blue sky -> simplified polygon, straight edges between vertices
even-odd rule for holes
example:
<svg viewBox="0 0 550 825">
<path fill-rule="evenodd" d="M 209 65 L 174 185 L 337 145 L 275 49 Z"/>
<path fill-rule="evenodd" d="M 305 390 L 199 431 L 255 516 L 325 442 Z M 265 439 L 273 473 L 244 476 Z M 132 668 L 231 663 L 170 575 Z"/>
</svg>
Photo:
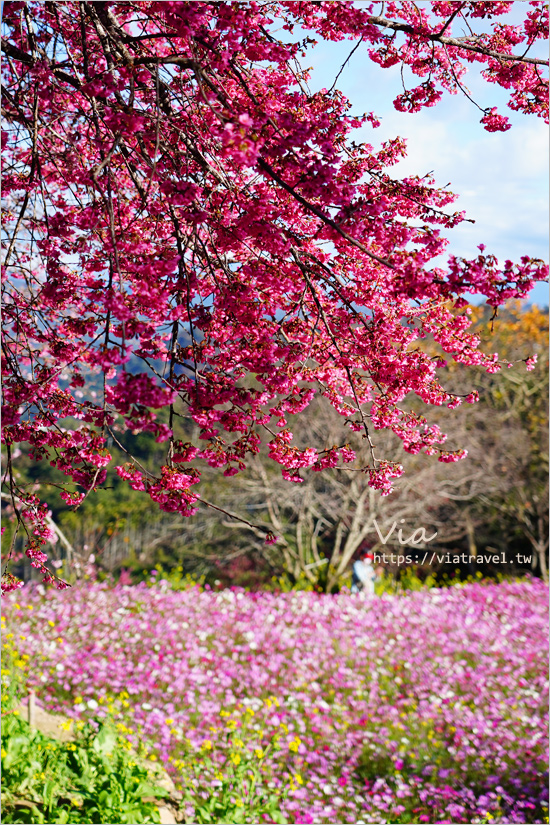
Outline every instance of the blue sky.
<svg viewBox="0 0 550 825">
<path fill-rule="evenodd" d="M 482 113 L 461 93 L 455 96 L 446 95 L 438 106 L 413 114 L 395 111 L 392 101 L 402 90 L 399 65 L 384 70 L 368 58 L 366 46 L 361 44 L 340 76 L 336 86 L 351 100 L 353 113 L 372 111 L 381 119 L 381 126 L 375 130 L 369 125 L 356 132 L 353 138 L 371 143 L 375 149 L 384 141 L 397 135 L 407 138 L 408 156 L 389 171 L 395 177 L 432 172 L 438 185 L 452 184 L 449 189 L 460 196 L 451 210 L 464 210 L 476 223 L 465 223 L 446 233 L 450 241 L 447 252 L 467 257 L 474 257 L 481 242 L 501 260 L 518 261 L 523 254 L 548 260 L 549 213 L 548 162 L 549 129 L 541 119 L 519 115 L 508 108 L 506 91 L 484 81 L 475 65 L 463 79 L 473 98 L 482 108 L 494 106 L 510 118 L 513 127 L 506 132 L 488 133 L 480 123 Z M 337 42 L 325 42 L 320 40 L 301 62 L 303 67 L 312 66 L 310 87 L 313 91 L 331 87 L 335 77 L 354 44 L 348 40 Z M 540 283 L 530 294 L 529 301 L 544 306 L 548 306 L 548 284 Z M 407 86 L 419 84 L 417 79 Z"/>
</svg>

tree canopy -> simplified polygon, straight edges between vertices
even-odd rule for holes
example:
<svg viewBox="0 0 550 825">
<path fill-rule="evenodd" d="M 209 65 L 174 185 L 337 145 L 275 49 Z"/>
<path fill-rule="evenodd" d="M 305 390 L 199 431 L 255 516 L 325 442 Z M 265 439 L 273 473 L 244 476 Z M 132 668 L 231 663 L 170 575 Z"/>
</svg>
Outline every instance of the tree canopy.
<svg viewBox="0 0 550 825">
<path fill-rule="evenodd" d="M 542 261 L 528 257 L 501 263 L 482 246 L 469 260 L 450 255 L 445 268 L 433 263 L 449 243 L 442 233 L 466 218 L 449 210 L 456 196 L 426 176 L 395 180 L 387 171 L 406 151 L 399 137 L 378 149 L 353 141 L 354 128 L 378 125 L 375 113 L 356 115 L 337 87 L 311 94 L 299 59 L 309 44 L 306 29 L 327 40 L 350 39 L 381 66 L 407 65 L 419 83 L 396 98 L 395 107 L 408 113 L 437 104 L 444 94 L 464 93 L 463 77 L 470 64 L 481 64 L 487 82 L 508 89 L 512 110 L 548 119 L 546 61 L 530 54 L 532 45 L 548 36 L 548 8 L 539 1 L 526 4 L 523 24 L 507 25 L 510 2 L 353 3 L 349 2 L 8 2 L 4 3 L 3 69 L 4 242 L 3 437 L 7 457 L 4 477 L 17 525 L 27 535 L 26 553 L 47 581 L 65 586 L 48 567 L 44 549 L 52 530 L 47 504 L 17 476 L 17 444 L 27 445 L 32 459 L 48 461 L 66 477 L 59 494 L 73 508 L 104 483 L 113 442 L 128 455 L 115 472 L 167 511 L 192 516 L 201 498 L 201 466 L 217 467 L 226 477 L 241 472 L 265 440 L 286 481 L 301 482 L 301 471 L 347 466 L 367 475 L 369 485 L 387 495 L 403 467 L 378 451 L 376 430 L 393 430 L 409 453 L 425 452 L 443 462 L 459 461 L 466 453 L 406 400 L 412 393 L 427 405 L 455 407 L 476 393 L 449 391 L 440 377 L 448 359 L 498 372 L 499 355 L 484 353 L 472 325 L 468 294 L 482 294 L 494 311 L 509 298 L 522 298 L 548 271 Z M 368 461 L 359 463 L 350 444 L 325 444 L 313 435 L 309 446 L 293 447 L 288 417 L 305 411 L 316 394 L 322 396 L 368 444 Z M 161 465 L 148 468 L 127 449 L 127 433 L 151 432 L 166 447 Z M 483 129 L 496 132 L 511 127 L 506 117 L 493 106 L 482 113 Z M 20 586 L 6 571 L 2 589 Z M 421 344 L 427 337 L 439 347 L 440 356 Z M 199 438 L 189 441 L 190 423 L 199 427 Z"/>
</svg>

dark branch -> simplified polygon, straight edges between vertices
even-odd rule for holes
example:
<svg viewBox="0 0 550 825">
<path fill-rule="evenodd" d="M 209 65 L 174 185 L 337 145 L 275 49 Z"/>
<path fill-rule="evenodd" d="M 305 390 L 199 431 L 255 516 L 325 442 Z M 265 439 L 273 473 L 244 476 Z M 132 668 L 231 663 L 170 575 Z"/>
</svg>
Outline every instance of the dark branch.
<svg viewBox="0 0 550 825">
<path fill-rule="evenodd" d="M 460 38 L 446 37 L 439 33 L 429 34 L 418 32 L 411 25 L 389 20 L 379 16 L 372 16 L 368 18 L 368 22 L 378 26 L 391 29 L 395 31 L 400 31 L 423 38 L 427 40 L 439 42 L 442 44 L 478 53 L 501 60 L 521 62 L 538 65 L 549 65 L 549 61 L 544 59 L 527 57 L 520 55 L 507 54 L 489 49 L 482 45 L 477 45 L 471 42 L 472 37 Z"/>
</svg>

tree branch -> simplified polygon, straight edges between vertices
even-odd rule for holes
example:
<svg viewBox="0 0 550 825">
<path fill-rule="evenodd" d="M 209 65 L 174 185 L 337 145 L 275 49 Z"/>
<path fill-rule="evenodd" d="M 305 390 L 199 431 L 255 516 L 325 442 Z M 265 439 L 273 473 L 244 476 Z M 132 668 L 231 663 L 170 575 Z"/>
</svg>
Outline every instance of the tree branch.
<svg viewBox="0 0 550 825">
<path fill-rule="evenodd" d="M 461 38 L 445 37 L 440 33 L 428 34 L 417 32 L 414 27 L 409 24 L 400 23 L 395 21 L 391 21 L 383 17 L 377 16 L 372 16 L 367 19 L 369 23 L 385 28 L 389 28 L 395 31 L 400 31 L 432 41 L 469 51 L 478 53 L 501 60 L 513 61 L 527 63 L 537 65 L 549 65 L 549 61 L 539 58 L 531 58 L 519 55 L 508 54 L 495 51 L 481 45 L 476 45 L 470 42 L 470 37 Z"/>
</svg>

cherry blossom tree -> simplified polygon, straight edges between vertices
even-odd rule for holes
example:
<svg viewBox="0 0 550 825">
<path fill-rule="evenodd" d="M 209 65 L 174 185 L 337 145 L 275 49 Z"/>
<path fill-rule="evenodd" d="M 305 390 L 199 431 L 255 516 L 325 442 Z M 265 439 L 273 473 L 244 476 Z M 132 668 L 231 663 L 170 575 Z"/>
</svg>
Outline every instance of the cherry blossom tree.
<svg viewBox="0 0 550 825">
<path fill-rule="evenodd" d="M 541 1 L 526 3 L 522 25 L 507 25 L 511 2 L 354 3 L 350 2 L 4 2 L 3 72 L 4 230 L 3 438 L 6 456 L 4 480 L 18 528 L 26 536 L 26 553 L 47 581 L 66 586 L 48 568 L 44 546 L 53 535 L 46 503 L 17 474 L 16 452 L 21 444 L 36 461 L 49 461 L 64 476 L 59 495 L 74 509 L 105 482 L 111 442 L 124 447 L 124 432 L 149 432 L 166 445 L 165 463 L 151 470 L 130 455 L 115 471 L 166 511 L 192 516 L 200 500 L 201 466 L 211 465 L 228 477 L 243 470 L 265 439 L 286 480 L 300 483 L 303 469 L 318 471 L 357 462 L 349 444 L 294 447 L 286 416 L 303 412 L 317 393 L 368 443 L 369 462 L 361 468 L 372 487 L 387 495 L 403 468 L 377 451 L 376 430 L 392 429 L 409 453 L 425 452 L 449 463 L 465 456 L 459 445 L 444 447 L 446 436 L 424 416 L 406 409 L 411 392 L 428 405 L 457 406 L 464 397 L 447 391 L 437 376 L 448 358 L 498 371 L 498 356 L 483 354 L 471 326 L 465 293 L 480 293 L 495 309 L 510 297 L 523 297 L 548 269 L 530 256 L 501 264 L 482 247 L 469 261 L 450 256 L 445 269 L 432 263 L 448 244 L 442 233 L 466 218 L 448 210 L 455 196 L 426 176 L 394 180 L 387 171 L 406 151 L 399 137 L 378 149 L 352 141 L 354 128 L 377 123 L 375 114 L 355 115 L 338 88 L 312 93 L 298 60 L 309 44 L 304 29 L 330 41 L 349 39 L 381 66 L 407 65 L 419 81 L 395 100 L 396 108 L 413 113 L 463 89 L 467 66 L 481 63 L 486 81 L 509 90 L 512 110 L 547 118 L 546 60 L 531 55 L 531 46 L 548 35 L 547 9 Z M 507 117 L 491 107 L 482 113 L 481 124 L 488 132 L 509 129 Z M 178 437 L 191 419 L 201 430 L 195 444 Z M 419 345 L 428 335 L 440 346 L 442 357 L 429 356 Z M 6 569 L 3 589 L 20 586 Z"/>
<path fill-rule="evenodd" d="M 369 444 L 357 435 L 351 440 L 358 467 L 355 471 L 349 466 L 328 468 L 322 473 L 309 473 L 301 485 L 289 484 L 259 456 L 253 460 L 249 477 L 237 479 L 231 490 L 223 491 L 225 508 L 242 516 L 252 508 L 279 538 L 276 547 L 262 547 L 263 530 L 257 525 L 227 520 L 223 525 L 237 538 L 229 543 L 233 553 L 239 547 L 255 556 L 260 555 L 275 567 L 282 566 L 293 581 L 306 581 L 331 593 L 340 586 L 354 556 L 365 541 L 371 548 L 383 550 L 385 546 L 378 537 L 392 534 L 392 525 L 403 526 L 402 522 L 426 525 L 430 534 L 435 515 L 429 509 L 437 495 L 437 485 L 433 477 L 433 469 L 450 471 L 449 467 L 426 460 L 422 461 L 422 456 L 406 456 L 404 477 L 391 495 L 381 497 L 378 491 L 368 484 L 369 480 L 358 468 L 368 462 Z M 328 409 L 313 400 L 306 420 L 301 415 L 293 425 L 294 440 L 299 446 L 315 435 L 318 440 L 335 444 L 345 439 L 346 429 L 344 423 Z M 382 450 L 387 459 L 397 463 L 402 451 L 399 440 L 385 429 L 377 434 L 377 447 Z M 413 531 L 405 529 L 407 536 Z"/>
<path fill-rule="evenodd" d="M 479 368 L 449 367 L 446 378 L 447 388 L 478 387 L 479 404 L 450 411 L 445 405 L 431 411 L 431 416 L 442 430 L 452 429 L 453 437 L 468 450 L 468 460 L 455 464 L 441 464 L 421 454 L 401 456 L 400 441 L 388 430 L 377 432 L 377 446 L 389 460 L 403 461 L 404 475 L 391 495 L 383 497 L 368 485 L 368 477 L 348 466 L 305 475 L 303 484 L 288 484 L 262 454 L 249 463 L 248 473 L 217 487 L 217 503 L 244 518 L 252 512 L 278 536 L 277 546 L 262 545 L 266 528 L 227 519 L 216 526 L 203 506 L 193 520 L 174 521 L 166 546 L 178 544 L 181 554 L 178 560 L 203 573 L 213 564 L 228 567 L 239 551 L 251 561 L 261 558 L 274 570 L 283 568 L 293 581 L 307 581 L 330 592 L 340 585 L 355 553 L 366 541 L 375 553 L 408 554 L 419 563 L 428 549 L 442 557 L 450 550 L 451 556 L 468 551 L 470 572 L 476 573 L 476 557 L 494 553 L 505 559 L 507 571 L 517 570 L 517 552 L 531 549 L 531 567 L 547 579 L 548 515 L 548 368 L 548 315 L 535 307 L 524 309 L 512 302 L 501 311 L 496 329 L 486 306 L 473 308 L 474 327 L 485 344 L 508 361 L 508 367 L 489 375 Z M 304 415 L 292 420 L 293 444 L 301 448 L 314 439 L 337 445 L 349 437 L 343 420 L 315 398 Z M 351 436 L 358 466 L 368 462 L 368 444 L 357 434 Z M 512 360 L 537 354 L 537 370 L 529 372 L 512 368 Z M 403 548 L 398 528 L 405 539 L 413 535 L 415 540 Z M 421 524 L 427 536 L 437 536 L 429 542 L 422 541 Z M 439 562 L 429 563 L 433 573 Z"/>
</svg>

